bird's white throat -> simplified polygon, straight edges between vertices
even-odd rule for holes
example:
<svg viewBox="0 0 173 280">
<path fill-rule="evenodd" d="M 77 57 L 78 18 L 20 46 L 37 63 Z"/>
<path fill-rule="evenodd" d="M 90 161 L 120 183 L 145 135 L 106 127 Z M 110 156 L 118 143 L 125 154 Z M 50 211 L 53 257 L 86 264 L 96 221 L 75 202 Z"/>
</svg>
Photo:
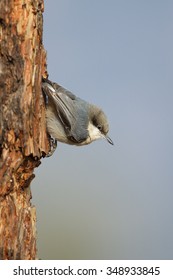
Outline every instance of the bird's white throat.
<svg viewBox="0 0 173 280">
<path fill-rule="evenodd" d="M 90 139 L 91 142 L 96 140 L 100 138 L 103 138 L 103 136 L 99 129 L 90 122 L 89 122 L 88 126 L 88 130 Z"/>
</svg>

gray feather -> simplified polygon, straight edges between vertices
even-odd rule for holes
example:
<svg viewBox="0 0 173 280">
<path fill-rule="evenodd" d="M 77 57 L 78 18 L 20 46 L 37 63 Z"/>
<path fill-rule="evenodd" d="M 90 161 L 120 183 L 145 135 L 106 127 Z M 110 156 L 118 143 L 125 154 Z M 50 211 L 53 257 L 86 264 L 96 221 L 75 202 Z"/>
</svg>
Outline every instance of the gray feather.
<svg viewBox="0 0 173 280">
<path fill-rule="evenodd" d="M 54 105 L 57 115 L 63 126 L 66 132 L 67 137 L 72 141 L 75 142 L 79 143 L 87 139 L 88 135 L 88 129 L 87 131 L 89 119 L 88 118 L 88 104 L 80 98 L 80 105 L 82 104 L 83 106 L 78 107 L 78 104 L 79 98 L 69 91 L 55 83 L 51 83 L 48 79 L 42 83 L 42 87 L 45 94 L 46 93 L 48 97 Z"/>
</svg>

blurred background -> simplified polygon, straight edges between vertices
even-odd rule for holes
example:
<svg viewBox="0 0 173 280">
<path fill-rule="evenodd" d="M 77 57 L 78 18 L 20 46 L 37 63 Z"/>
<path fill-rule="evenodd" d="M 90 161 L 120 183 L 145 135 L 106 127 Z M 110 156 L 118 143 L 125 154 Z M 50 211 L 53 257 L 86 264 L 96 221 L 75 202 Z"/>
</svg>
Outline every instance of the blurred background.
<svg viewBox="0 0 173 280">
<path fill-rule="evenodd" d="M 172 127 L 173 111 L 173 1 L 151 0 L 140 1 L 136 0 L 82 0 L 45 0 L 44 25 L 44 45 L 47 52 L 49 78 L 65 87 L 80 97 L 103 108 L 109 120 L 110 126 L 109 135 L 116 145 L 112 146 L 102 139 L 85 147 L 74 147 L 59 143 L 56 151 L 52 157 L 43 159 L 40 167 L 35 170 L 36 177 L 32 183 L 33 203 L 37 210 L 38 256 L 42 259 L 173 259 L 173 131 Z"/>
</svg>

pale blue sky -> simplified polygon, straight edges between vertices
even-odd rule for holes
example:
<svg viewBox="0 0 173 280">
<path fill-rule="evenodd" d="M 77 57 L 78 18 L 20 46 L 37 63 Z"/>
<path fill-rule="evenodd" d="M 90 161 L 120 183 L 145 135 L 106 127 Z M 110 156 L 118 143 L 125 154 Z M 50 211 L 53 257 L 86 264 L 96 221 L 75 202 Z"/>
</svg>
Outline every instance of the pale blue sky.
<svg viewBox="0 0 173 280">
<path fill-rule="evenodd" d="M 59 143 L 55 153 L 52 157 L 42 160 L 42 165 L 35 171 L 36 177 L 32 184 L 33 202 L 37 209 L 37 222 L 39 255 L 40 259 L 173 259 L 173 131 L 172 127 L 173 113 L 173 2 L 168 0 L 164 1 L 158 0 L 64 0 L 45 0 L 44 25 L 44 46 L 47 51 L 49 79 L 57 82 L 70 90 L 78 96 L 103 108 L 108 117 L 110 124 L 110 130 L 109 134 L 116 145 L 112 146 L 105 141 L 98 141 L 85 147 L 74 147 Z"/>
</svg>

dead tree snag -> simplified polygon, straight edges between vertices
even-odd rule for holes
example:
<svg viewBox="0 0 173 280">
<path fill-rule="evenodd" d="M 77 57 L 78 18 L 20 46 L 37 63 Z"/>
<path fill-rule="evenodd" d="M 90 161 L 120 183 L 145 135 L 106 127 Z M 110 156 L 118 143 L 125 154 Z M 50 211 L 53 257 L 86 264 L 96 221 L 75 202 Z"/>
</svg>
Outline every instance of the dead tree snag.
<svg viewBox="0 0 173 280">
<path fill-rule="evenodd" d="M 43 12 L 43 0 L 8 0 L 4 1 L 0 0 L 0 259 L 36 259 L 36 213 L 35 209 L 31 204 L 31 198 L 30 183 L 34 177 L 33 171 L 40 163 L 40 158 L 48 152 L 49 144 L 47 138 L 45 123 L 45 110 L 43 97 L 41 91 L 41 78 L 45 71 L 46 59 L 46 55 L 42 44 Z"/>
</svg>

